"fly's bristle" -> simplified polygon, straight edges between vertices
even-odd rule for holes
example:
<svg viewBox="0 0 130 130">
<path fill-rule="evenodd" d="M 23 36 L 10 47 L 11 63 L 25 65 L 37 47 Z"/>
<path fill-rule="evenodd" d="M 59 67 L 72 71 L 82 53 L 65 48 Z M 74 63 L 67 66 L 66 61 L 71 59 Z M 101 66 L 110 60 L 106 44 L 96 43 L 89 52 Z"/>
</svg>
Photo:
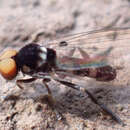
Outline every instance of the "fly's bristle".
<svg viewBox="0 0 130 130">
<path fill-rule="evenodd" d="M 4 59 L 0 61 L 0 72 L 3 77 L 8 80 L 11 80 L 16 77 L 17 71 L 17 69 L 16 64 L 14 60 L 10 58 L 6 58 L 8 59 Z"/>
<path fill-rule="evenodd" d="M 17 53 L 17 51 L 15 50 L 8 50 L 6 51 L 0 56 L 0 60 L 7 59 L 5 58 L 10 58 L 16 55 Z"/>
</svg>

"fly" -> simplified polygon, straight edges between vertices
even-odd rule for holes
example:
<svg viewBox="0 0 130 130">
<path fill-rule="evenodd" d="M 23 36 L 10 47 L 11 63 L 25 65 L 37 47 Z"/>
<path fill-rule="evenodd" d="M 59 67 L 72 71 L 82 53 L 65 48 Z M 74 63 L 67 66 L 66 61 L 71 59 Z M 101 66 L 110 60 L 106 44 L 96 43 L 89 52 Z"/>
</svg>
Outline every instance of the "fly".
<svg viewBox="0 0 130 130">
<path fill-rule="evenodd" d="M 116 47 L 118 40 L 118 46 L 122 45 L 120 42 L 121 40 L 130 38 L 128 34 L 129 34 L 130 28 L 113 28 L 111 29 L 104 29 L 87 32 L 77 34 L 68 36 L 63 38 L 47 44 L 48 47 L 38 44 L 32 42 L 28 44 L 21 48 L 18 52 L 14 50 L 10 50 L 6 51 L 1 55 L 0 60 L 0 72 L 3 77 L 7 80 L 11 80 L 15 78 L 20 71 L 24 74 L 31 76 L 33 78 L 25 79 L 20 79 L 16 81 L 17 85 L 22 89 L 21 83 L 28 83 L 36 80 L 40 78 L 43 82 L 44 86 L 47 88 L 49 96 L 47 97 L 51 98 L 51 102 L 49 103 L 54 109 L 55 105 L 55 102 L 53 102 L 51 91 L 46 83 L 52 79 L 62 84 L 77 90 L 82 91 L 88 95 L 94 103 L 96 103 L 103 110 L 108 114 L 116 121 L 120 124 L 124 125 L 121 119 L 108 108 L 103 104 L 102 104 L 86 89 L 80 85 L 69 82 L 62 78 L 69 77 L 87 77 L 96 79 L 98 81 L 108 82 L 116 79 L 117 74 L 117 70 L 110 64 L 108 58 L 114 59 L 113 50 L 116 49 L 118 51 Z M 74 56 L 76 49 L 78 50 L 81 56 L 80 59 L 78 56 Z M 114 39 L 110 39 L 109 35 L 116 34 L 120 36 L 118 38 L 117 35 Z M 60 115 L 57 110 L 55 110 L 56 114 L 60 119 Z M 94 56 L 92 52 L 96 53 Z M 88 53 L 86 50 L 87 47 Z M 61 53 L 65 52 L 65 54 Z"/>
</svg>

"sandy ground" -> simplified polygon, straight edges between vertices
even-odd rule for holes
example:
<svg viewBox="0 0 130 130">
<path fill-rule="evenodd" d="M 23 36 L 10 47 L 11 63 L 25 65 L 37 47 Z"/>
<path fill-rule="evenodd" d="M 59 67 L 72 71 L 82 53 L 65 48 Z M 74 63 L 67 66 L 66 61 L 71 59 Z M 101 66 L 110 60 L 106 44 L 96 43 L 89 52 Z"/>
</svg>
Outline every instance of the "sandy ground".
<svg viewBox="0 0 130 130">
<path fill-rule="evenodd" d="M 124 127 L 118 124 L 100 110 L 98 106 L 93 103 L 86 95 L 68 88 L 53 81 L 49 83 L 51 89 L 57 102 L 57 108 L 65 118 L 65 121 L 57 121 L 54 112 L 50 109 L 46 103 L 41 103 L 37 99 L 47 93 L 40 80 L 30 84 L 24 85 L 26 89 L 21 90 L 17 87 L 14 80 L 10 82 L 5 81 L 1 76 L 0 79 L 0 130 L 130 130 L 130 61 L 130 44 L 128 40 L 130 37 L 129 35 L 130 29 L 129 30 L 123 31 L 119 34 L 117 33 L 115 40 L 111 41 L 109 45 L 113 45 L 115 49 L 111 53 L 110 58 L 114 66 L 118 68 L 117 73 L 117 78 L 113 81 L 108 83 L 98 82 L 93 79 L 85 78 L 81 80 L 73 79 L 73 82 L 77 82 L 85 86 L 102 102 L 111 108 L 126 124 Z M 129 0 L 101 0 L 97 2 L 97 0 L 51 0 L 45 1 L 39 0 L 17 1 L 9 0 L 11 1 L 1 0 L 0 3 L 0 46 L 1 52 L 8 48 L 15 48 L 17 49 L 34 40 L 35 36 L 39 35 L 36 41 L 44 44 L 51 40 L 69 33 L 83 32 L 104 27 L 114 27 L 112 26 L 125 27 L 130 26 L 130 5 Z M 107 49 L 109 36 L 105 33 L 105 42 L 100 42 L 102 37 L 101 34 L 95 36 L 101 37 L 96 41 L 93 35 L 88 35 L 92 38 L 88 40 L 95 43 L 90 46 L 98 48 L 102 47 Z M 90 47 L 89 44 L 83 44 L 84 47 Z M 121 37 L 122 41 L 117 39 Z"/>
</svg>

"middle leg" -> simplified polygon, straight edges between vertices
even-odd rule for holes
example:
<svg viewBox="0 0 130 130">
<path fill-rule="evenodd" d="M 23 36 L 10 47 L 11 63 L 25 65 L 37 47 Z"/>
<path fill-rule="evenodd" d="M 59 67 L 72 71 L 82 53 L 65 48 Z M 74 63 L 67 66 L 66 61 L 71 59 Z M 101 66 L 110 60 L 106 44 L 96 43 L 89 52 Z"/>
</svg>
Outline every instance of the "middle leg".
<svg viewBox="0 0 130 130">
<path fill-rule="evenodd" d="M 48 92 L 48 95 L 46 95 L 45 94 L 44 99 L 46 99 L 47 102 L 50 107 L 52 108 L 56 115 L 57 120 L 59 120 L 63 119 L 63 117 L 61 113 L 57 110 L 56 102 L 55 99 L 54 99 L 51 91 L 45 80 L 43 78 L 43 81 L 42 81 Z"/>
</svg>

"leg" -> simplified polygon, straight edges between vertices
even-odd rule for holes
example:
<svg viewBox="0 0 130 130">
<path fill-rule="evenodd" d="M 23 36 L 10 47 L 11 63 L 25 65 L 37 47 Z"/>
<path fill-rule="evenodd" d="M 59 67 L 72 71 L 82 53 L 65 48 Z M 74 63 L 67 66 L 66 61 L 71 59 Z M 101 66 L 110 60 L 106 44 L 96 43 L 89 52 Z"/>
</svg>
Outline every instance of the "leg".
<svg viewBox="0 0 130 130">
<path fill-rule="evenodd" d="M 36 78 L 31 78 L 27 79 L 21 79 L 16 81 L 17 86 L 21 89 L 23 89 L 22 85 L 20 84 L 23 83 L 29 83 L 36 80 Z"/>
<path fill-rule="evenodd" d="M 52 95 L 52 93 L 49 87 L 46 83 L 44 79 L 43 82 L 43 83 L 46 88 L 47 88 L 48 94 L 49 95 L 45 95 L 45 99 L 46 99 L 49 105 L 54 111 L 56 115 L 57 119 L 58 120 L 59 120 L 63 119 L 62 114 L 61 116 L 61 112 L 60 114 L 56 108 L 56 102 Z"/>
<path fill-rule="evenodd" d="M 84 92 L 90 97 L 92 101 L 96 104 L 104 111 L 109 115 L 117 122 L 123 126 L 125 125 L 120 118 L 107 107 L 96 99 L 89 91 L 84 88 L 83 88 L 78 85 L 74 84 L 70 82 L 65 81 L 54 78 L 54 79 L 62 84 L 77 90 L 79 91 L 83 91 Z"/>
<path fill-rule="evenodd" d="M 50 104 L 49 105 L 54 111 L 56 115 L 58 120 L 60 120 L 62 118 L 60 113 L 57 111 L 55 107 L 56 107 L 56 103 L 52 96 L 52 95 L 51 91 L 46 83 L 48 80 L 43 80 L 43 83 L 46 88 L 47 88 L 48 94 L 47 96 L 46 94 L 44 98 L 48 100 L 46 101 Z M 20 89 L 24 89 L 23 88 L 21 84 L 22 83 L 29 83 L 36 80 L 36 78 L 31 78 L 27 79 L 21 79 L 16 81 L 16 83 Z"/>
<path fill-rule="evenodd" d="M 44 85 L 47 89 L 49 95 L 52 95 L 52 93 L 49 87 L 46 83 L 44 79 L 43 82 Z"/>
<path fill-rule="evenodd" d="M 79 47 L 78 49 L 82 56 L 84 60 L 87 59 L 91 58 L 90 57 L 86 52 Z"/>
<path fill-rule="evenodd" d="M 71 49 L 67 55 L 67 56 L 72 57 L 74 53 L 76 48 L 72 48 L 74 49 Z"/>
</svg>

